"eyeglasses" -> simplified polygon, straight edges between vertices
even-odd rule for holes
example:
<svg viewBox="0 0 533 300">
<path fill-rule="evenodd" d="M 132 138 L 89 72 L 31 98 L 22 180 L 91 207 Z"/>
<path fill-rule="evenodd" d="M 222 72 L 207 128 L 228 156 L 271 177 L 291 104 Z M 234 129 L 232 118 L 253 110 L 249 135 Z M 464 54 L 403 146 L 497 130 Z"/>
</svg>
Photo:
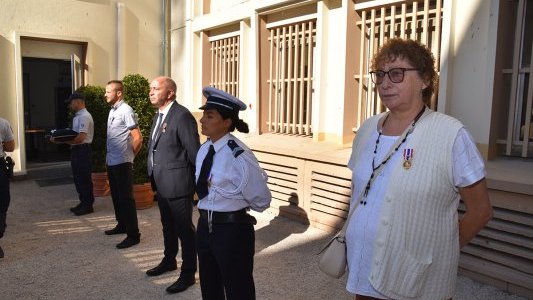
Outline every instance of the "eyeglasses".
<svg viewBox="0 0 533 300">
<path fill-rule="evenodd" d="M 391 82 L 395 83 L 399 83 L 403 82 L 404 78 L 404 72 L 407 71 L 418 71 L 418 69 L 416 68 L 393 68 L 388 71 L 386 71 L 378 70 L 369 72 L 371 75 L 372 81 L 376 84 L 382 84 L 384 80 L 386 74 L 387 74 Z"/>
</svg>

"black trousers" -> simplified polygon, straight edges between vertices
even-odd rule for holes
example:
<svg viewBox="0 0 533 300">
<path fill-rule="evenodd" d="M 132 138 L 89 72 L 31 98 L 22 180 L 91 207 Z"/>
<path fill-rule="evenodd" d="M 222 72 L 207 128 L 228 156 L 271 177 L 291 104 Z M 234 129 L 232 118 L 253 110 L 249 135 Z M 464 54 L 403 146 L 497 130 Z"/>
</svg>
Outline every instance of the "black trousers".
<svg viewBox="0 0 533 300">
<path fill-rule="evenodd" d="M 255 235 L 253 225 L 249 224 L 234 223 L 230 224 L 212 224 L 212 233 L 209 233 L 208 223 L 205 218 L 200 217 L 198 221 L 197 236 L 197 242 L 201 290 L 203 300 L 252 300 L 256 298 L 254 281 L 253 276 L 253 261 L 255 249 Z"/>
<path fill-rule="evenodd" d="M 93 187 L 91 175 L 91 162 L 92 152 L 90 144 L 82 144 L 80 145 L 74 145 L 71 149 L 71 165 L 75 186 L 80 200 L 82 205 L 88 207 L 92 206 L 94 202 Z"/>
<path fill-rule="evenodd" d="M 196 273 L 197 267 L 196 232 L 192 219 L 193 195 L 177 198 L 165 198 L 158 194 L 157 199 L 163 229 L 164 247 L 164 255 L 163 262 L 172 264 L 176 263 L 176 259 L 179 249 L 179 243 L 181 243 L 182 251 L 181 255 L 182 259 L 181 271 L 181 275 L 191 277 Z M 152 176 L 152 185 L 157 188 L 156 184 Z"/>
<path fill-rule="evenodd" d="M 140 236 L 138 226 L 138 222 L 135 201 L 133 197 L 133 184 L 132 163 L 123 163 L 112 166 L 107 166 L 107 169 L 115 215 L 118 224 L 116 225 L 121 229 L 125 229 L 128 237 L 137 238 Z"/>
<path fill-rule="evenodd" d="M 6 220 L 7 212 L 10 202 L 10 192 L 9 181 L 6 168 L 4 159 L 0 157 L 0 238 L 2 238 L 5 232 L 6 226 Z"/>
</svg>

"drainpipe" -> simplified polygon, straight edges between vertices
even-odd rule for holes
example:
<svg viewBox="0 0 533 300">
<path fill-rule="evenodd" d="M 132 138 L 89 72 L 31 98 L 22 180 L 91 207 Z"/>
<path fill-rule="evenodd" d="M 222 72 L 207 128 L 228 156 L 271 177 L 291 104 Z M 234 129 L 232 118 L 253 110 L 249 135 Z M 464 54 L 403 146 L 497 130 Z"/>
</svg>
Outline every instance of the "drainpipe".
<svg viewBox="0 0 533 300">
<path fill-rule="evenodd" d="M 161 0 L 162 12 L 161 26 L 162 32 L 161 55 L 160 74 L 168 76 L 167 59 L 168 59 L 167 55 L 168 41 L 168 25 L 169 9 L 169 5 L 168 0 Z"/>
<path fill-rule="evenodd" d="M 116 74 L 115 79 L 121 79 L 124 75 L 125 41 L 125 16 L 124 18 L 125 7 L 124 3 L 117 1 L 117 30 L 116 35 L 117 33 L 116 42 Z"/>
</svg>

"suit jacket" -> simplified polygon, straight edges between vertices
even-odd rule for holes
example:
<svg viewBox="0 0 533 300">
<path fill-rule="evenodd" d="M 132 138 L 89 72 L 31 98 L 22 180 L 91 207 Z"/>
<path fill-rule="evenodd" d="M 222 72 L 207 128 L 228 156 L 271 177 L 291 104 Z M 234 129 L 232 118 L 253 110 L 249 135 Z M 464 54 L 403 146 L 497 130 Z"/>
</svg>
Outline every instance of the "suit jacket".
<svg viewBox="0 0 533 300">
<path fill-rule="evenodd" d="M 176 198 L 194 194 L 195 188 L 195 166 L 196 156 L 200 145 L 197 124 L 195 119 L 188 109 L 174 101 L 158 129 L 154 128 L 157 121 L 158 114 L 154 115 L 148 146 L 149 153 L 153 153 L 153 167 L 149 156 L 147 165 L 148 173 L 153 179 L 156 185 L 158 194 L 165 198 Z M 154 130 L 157 130 L 156 135 L 152 140 Z"/>
</svg>

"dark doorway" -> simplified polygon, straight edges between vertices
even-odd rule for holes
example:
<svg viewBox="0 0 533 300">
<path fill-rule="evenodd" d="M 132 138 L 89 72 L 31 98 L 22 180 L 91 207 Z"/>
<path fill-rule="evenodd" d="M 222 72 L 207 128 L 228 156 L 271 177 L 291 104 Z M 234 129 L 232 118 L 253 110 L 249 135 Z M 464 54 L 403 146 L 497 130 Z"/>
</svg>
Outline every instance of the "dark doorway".
<svg viewBox="0 0 533 300">
<path fill-rule="evenodd" d="M 42 162 L 61 161 L 69 159 L 69 145 L 56 145 L 49 142 L 45 137 L 51 129 L 70 127 L 70 120 L 67 106 L 63 101 L 68 98 L 72 90 L 71 75 L 71 62 L 67 60 L 23 57 L 22 61 L 23 73 L 23 86 L 25 126 L 26 154 L 28 162 Z"/>
</svg>

